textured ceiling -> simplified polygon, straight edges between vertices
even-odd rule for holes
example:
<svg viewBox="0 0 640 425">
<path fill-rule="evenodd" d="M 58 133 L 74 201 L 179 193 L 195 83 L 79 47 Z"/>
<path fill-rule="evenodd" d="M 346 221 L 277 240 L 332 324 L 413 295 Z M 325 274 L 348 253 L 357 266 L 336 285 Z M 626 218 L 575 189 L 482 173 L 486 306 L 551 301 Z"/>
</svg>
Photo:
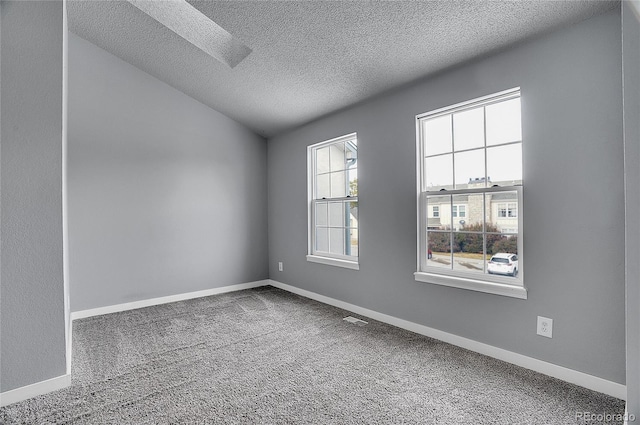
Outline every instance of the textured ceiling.
<svg viewBox="0 0 640 425">
<path fill-rule="evenodd" d="M 251 49 L 249 56 L 232 69 L 205 53 L 127 2 L 121 1 L 69 0 L 68 5 L 70 29 L 76 34 L 207 105 L 244 124 L 263 136 L 271 136 L 395 87 L 429 75 L 446 68 L 544 33 L 563 25 L 580 21 L 617 7 L 618 1 L 451 1 L 447 0 L 382 2 L 372 1 L 188 1 L 195 7 Z"/>
</svg>

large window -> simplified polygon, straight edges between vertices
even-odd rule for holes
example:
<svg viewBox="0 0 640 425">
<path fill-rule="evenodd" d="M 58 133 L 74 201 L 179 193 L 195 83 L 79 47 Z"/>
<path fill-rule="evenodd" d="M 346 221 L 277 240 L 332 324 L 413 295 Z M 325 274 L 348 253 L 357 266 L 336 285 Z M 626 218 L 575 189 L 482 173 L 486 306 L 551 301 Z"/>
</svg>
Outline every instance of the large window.
<svg viewBox="0 0 640 425">
<path fill-rule="evenodd" d="M 310 261 L 349 268 L 358 269 L 359 244 L 358 239 L 358 209 L 357 138 L 355 133 L 313 145 L 308 147 L 308 158 L 309 224 L 309 252 L 306 258 Z"/>
<path fill-rule="evenodd" d="M 520 88 L 444 108 L 417 116 L 417 145 L 419 167 L 418 198 L 418 219 L 419 227 L 417 280 L 516 297 L 527 298 L 523 284 L 522 233 L 522 207 L 522 142 Z"/>
</svg>

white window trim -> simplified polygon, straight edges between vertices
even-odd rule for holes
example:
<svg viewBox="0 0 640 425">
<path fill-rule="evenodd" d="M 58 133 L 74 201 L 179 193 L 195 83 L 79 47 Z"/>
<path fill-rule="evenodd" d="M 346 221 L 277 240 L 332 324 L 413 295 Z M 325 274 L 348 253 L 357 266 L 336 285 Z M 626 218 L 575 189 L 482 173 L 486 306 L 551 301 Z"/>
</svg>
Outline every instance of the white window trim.
<svg viewBox="0 0 640 425">
<path fill-rule="evenodd" d="M 308 254 L 306 257 L 307 261 L 317 263 L 350 269 L 359 270 L 359 263 L 357 262 L 335 258 L 320 256 L 321 255 Z"/>
<path fill-rule="evenodd" d="M 523 299 L 527 299 L 527 291 L 524 286 L 502 283 L 492 282 L 446 275 L 423 272 L 415 272 L 414 275 L 416 281 L 429 283 L 457 288 L 477 291 L 492 294 L 505 296 Z"/>
<path fill-rule="evenodd" d="M 354 258 L 336 254 L 327 253 L 327 256 L 318 253 L 314 253 L 313 247 L 314 239 L 314 226 L 315 222 L 314 211 L 315 204 L 313 194 L 315 183 L 315 168 L 313 163 L 314 157 L 313 152 L 315 150 L 335 143 L 357 139 L 357 133 L 355 132 L 349 134 L 307 146 L 307 177 L 308 185 L 307 189 L 308 219 L 308 249 L 306 257 L 307 261 L 322 264 L 345 268 L 355 270 L 359 270 L 359 256 Z M 348 198 L 339 198 L 358 201 L 358 197 L 352 197 Z M 361 249 L 358 246 L 358 255 Z M 360 229 L 358 225 L 358 236 Z"/>
<path fill-rule="evenodd" d="M 458 192 L 468 193 L 473 192 L 484 193 L 496 190 L 503 191 L 518 191 L 518 214 L 517 218 L 519 231 L 518 238 L 518 250 L 519 268 L 517 281 L 509 280 L 513 278 L 491 275 L 483 275 L 481 280 L 476 275 L 450 270 L 444 271 L 437 268 L 422 270 L 422 260 L 423 246 L 426 257 L 426 240 L 427 218 L 423 197 L 422 185 L 424 169 L 424 148 L 421 133 L 421 119 L 428 117 L 434 117 L 473 108 L 492 101 L 503 101 L 513 97 L 520 96 L 520 87 L 507 90 L 417 115 L 415 120 L 416 126 L 416 171 L 417 213 L 417 258 L 416 265 L 417 271 L 413 274 L 416 281 L 487 293 L 522 299 L 527 299 L 527 290 L 524 285 L 523 246 L 523 213 L 522 186 L 514 186 L 495 188 L 490 188 L 451 190 L 441 193 L 445 195 L 454 195 Z"/>
</svg>

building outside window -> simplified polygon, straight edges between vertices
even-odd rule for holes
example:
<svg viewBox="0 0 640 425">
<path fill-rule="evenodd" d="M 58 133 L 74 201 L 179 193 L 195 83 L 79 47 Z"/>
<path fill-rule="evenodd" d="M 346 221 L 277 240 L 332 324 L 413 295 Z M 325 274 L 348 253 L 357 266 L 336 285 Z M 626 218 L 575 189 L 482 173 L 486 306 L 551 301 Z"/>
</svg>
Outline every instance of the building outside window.
<svg viewBox="0 0 640 425">
<path fill-rule="evenodd" d="M 526 298 L 523 282 L 522 217 L 517 208 L 522 204 L 522 143 L 520 90 L 518 88 L 422 114 L 417 116 L 417 144 L 419 176 L 418 189 L 418 269 L 415 275 L 417 280 Z M 496 254 L 512 254 L 508 269 L 497 268 L 490 259 Z M 438 211 L 437 221 L 433 211 Z"/>
<path fill-rule="evenodd" d="M 359 248 L 358 227 L 358 211 L 357 136 L 355 133 L 308 146 L 308 187 L 309 209 L 309 251 L 307 257 L 309 261 L 355 269 L 358 269 Z"/>
</svg>

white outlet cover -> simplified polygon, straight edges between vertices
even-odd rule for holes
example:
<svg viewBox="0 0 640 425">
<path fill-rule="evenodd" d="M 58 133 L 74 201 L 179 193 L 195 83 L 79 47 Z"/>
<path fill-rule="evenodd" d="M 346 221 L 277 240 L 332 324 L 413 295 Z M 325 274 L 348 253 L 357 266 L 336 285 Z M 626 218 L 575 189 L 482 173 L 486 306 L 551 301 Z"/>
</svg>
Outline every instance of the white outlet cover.
<svg viewBox="0 0 640 425">
<path fill-rule="evenodd" d="M 548 318 L 539 316 L 537 318 L 537 334 L 545 337 L 552 338 L 553 323 L 553 319 Z"/>
</svg>

